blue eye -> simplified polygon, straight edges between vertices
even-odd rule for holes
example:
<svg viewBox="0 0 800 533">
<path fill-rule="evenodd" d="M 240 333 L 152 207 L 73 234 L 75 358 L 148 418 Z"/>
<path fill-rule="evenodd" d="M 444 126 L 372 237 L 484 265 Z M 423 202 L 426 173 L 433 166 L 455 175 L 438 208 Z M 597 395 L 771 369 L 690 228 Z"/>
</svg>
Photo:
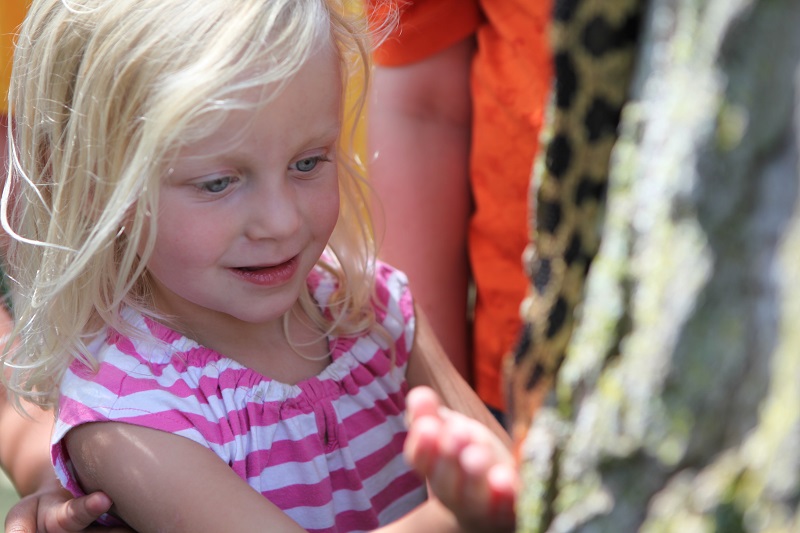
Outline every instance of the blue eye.
<svg viewBox="0 0 800 533">
<path fill-rule="evenodd" d="M 302 172 L 309 172 L 313 170 L 317 165 L 319 161 L 319 157 L 309 157 L 300 160 L 295 163 L 295 167 Z"/>
<path fill-rule="evenodd" d="M 231 183 L 233 178 L 229 176 L 225 176 L 197 184 L 198 188 L 204 191 L 212 193 L 219 193 L 223 191 L 228 188 Z"/>
<path fill-rule="evenodd" d="M 294 163 L 293 167 L 300 172 L 305 173 L 311 172 L 317 167 L 320 162 L 326 162 L 331 160 L 326 157 L 321 155 L 317 156 L 306 157 L 299 160 Z"/>
</svg>

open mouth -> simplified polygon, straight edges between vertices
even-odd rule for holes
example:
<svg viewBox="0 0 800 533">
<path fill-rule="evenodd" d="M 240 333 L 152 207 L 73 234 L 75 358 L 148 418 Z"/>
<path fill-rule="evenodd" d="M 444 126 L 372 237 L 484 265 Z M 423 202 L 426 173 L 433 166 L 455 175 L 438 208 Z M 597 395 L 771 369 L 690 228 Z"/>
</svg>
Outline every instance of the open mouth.
<svg viewBox="0 0 800 533">
<path fill-rule="evenodd" d="M 256 272 L 269 269 L 271 268 L 275 268 L 275 266 L 252 266 L 254 267 L 236 267 L 235 270 L 237 270 L 245 272 Z M 276 266 L 280 266 L 281 265 L 276 265 Z"/>
<path fill-rule="evenodd" d="M 290 279 L 294 274 L 298 266 L 298 259 L 296 256 L 280 264 L 266 265 L 261 265 L 234 267 L 230 269 L 240 277 L 250 282 L 262 285 L 270 285 L 282 283 Z"/>
</svg>

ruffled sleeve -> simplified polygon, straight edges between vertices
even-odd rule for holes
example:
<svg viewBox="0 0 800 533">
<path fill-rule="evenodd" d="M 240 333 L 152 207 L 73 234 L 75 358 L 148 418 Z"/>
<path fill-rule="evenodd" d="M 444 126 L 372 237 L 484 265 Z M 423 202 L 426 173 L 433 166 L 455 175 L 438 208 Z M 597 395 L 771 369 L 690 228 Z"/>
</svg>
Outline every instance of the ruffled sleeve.
<svg viewBox="0 0 800 533">
<path fill-rule="evenodd" d="M 168 344 L 157 342 L 145 349 L 126 337 L 110 332 L 107 338 L 94 347 L 99 366 L 96 372 L 77 360 L 73 362 L 62 380 L 58 415 L 51 441 L 51 456 L 57 475 L 64 486 L 77 497 L 84 494 L 77 480 L 63 439 L 70 430 L 83 424 L 113 421 L 132 424 L 180 435 L 211 449 L 224 460 L 229 452 L 223 444 L 230 428 L 220 423 L 227 413 L 221 401 L 221 390 L 227 389 L 230 394 L 236 394 L 237 384 L 226 383 L 232 374 L 242 374 L 226 360 L 215 361 L 211 364 L 192 364 L 198 358 L 189 351 L 176 354 Z M 146 359 L 141 353 L 148 353 Z"/>
<path fill-rule="evenodd" d="M 391 335 L 395 343 L 395 364 L 400 365 L 406 365 L 413 344 L 415 329 L 415 314 L 413 297 L 409 288 L 407 275 L 385 263 L 379 262 L 376 269 L 376 318 Z"/>
</svg>

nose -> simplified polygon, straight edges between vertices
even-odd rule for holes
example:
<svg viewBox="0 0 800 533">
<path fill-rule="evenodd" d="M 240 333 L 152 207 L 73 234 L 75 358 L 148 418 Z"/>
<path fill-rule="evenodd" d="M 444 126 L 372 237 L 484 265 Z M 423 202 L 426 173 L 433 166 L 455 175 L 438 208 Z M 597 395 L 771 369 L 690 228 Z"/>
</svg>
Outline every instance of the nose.
<svg viewBox="0 0 800 533">
<path fill-rule="evenodd" d="M 245 232 L 247 237 L 252 240 L 273 239 L 279 240 L 289 237 L 298 231 L 301 224 L 302 216 L 297 196 L 298 192 L 285 178 L 256 185 L 248 201 L 248 212 L 247 223 Z"/>
</svg>

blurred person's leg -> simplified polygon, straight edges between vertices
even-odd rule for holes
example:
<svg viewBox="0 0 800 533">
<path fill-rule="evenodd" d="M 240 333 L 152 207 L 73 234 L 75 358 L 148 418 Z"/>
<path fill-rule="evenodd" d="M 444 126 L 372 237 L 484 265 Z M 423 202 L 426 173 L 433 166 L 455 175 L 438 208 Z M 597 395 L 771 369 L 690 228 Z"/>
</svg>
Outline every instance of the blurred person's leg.
<svg viewBox="0 0 800 533">
<path fill-rule="evenodd" d="M 429 319 L 440 341 L 459 372 L 469 380 L 470 376 L 467 305 L 469 271 L 466 247 L 466 235 L 471 208 L 468 169 L 471 110 L 469 90 L 469 69 L 474 50 L 473 39 L 465 39 L 432 56 L 408 65 L 393 67 L 376 66 L 368 114 L 369 177 L 380 199 L 380 207 L 376 211 L 376 222 L 384 221 L 377 236 L 382 239 L 380 255 L 382 259 L 406 272 L 417 300 Z"/>
</svg>

